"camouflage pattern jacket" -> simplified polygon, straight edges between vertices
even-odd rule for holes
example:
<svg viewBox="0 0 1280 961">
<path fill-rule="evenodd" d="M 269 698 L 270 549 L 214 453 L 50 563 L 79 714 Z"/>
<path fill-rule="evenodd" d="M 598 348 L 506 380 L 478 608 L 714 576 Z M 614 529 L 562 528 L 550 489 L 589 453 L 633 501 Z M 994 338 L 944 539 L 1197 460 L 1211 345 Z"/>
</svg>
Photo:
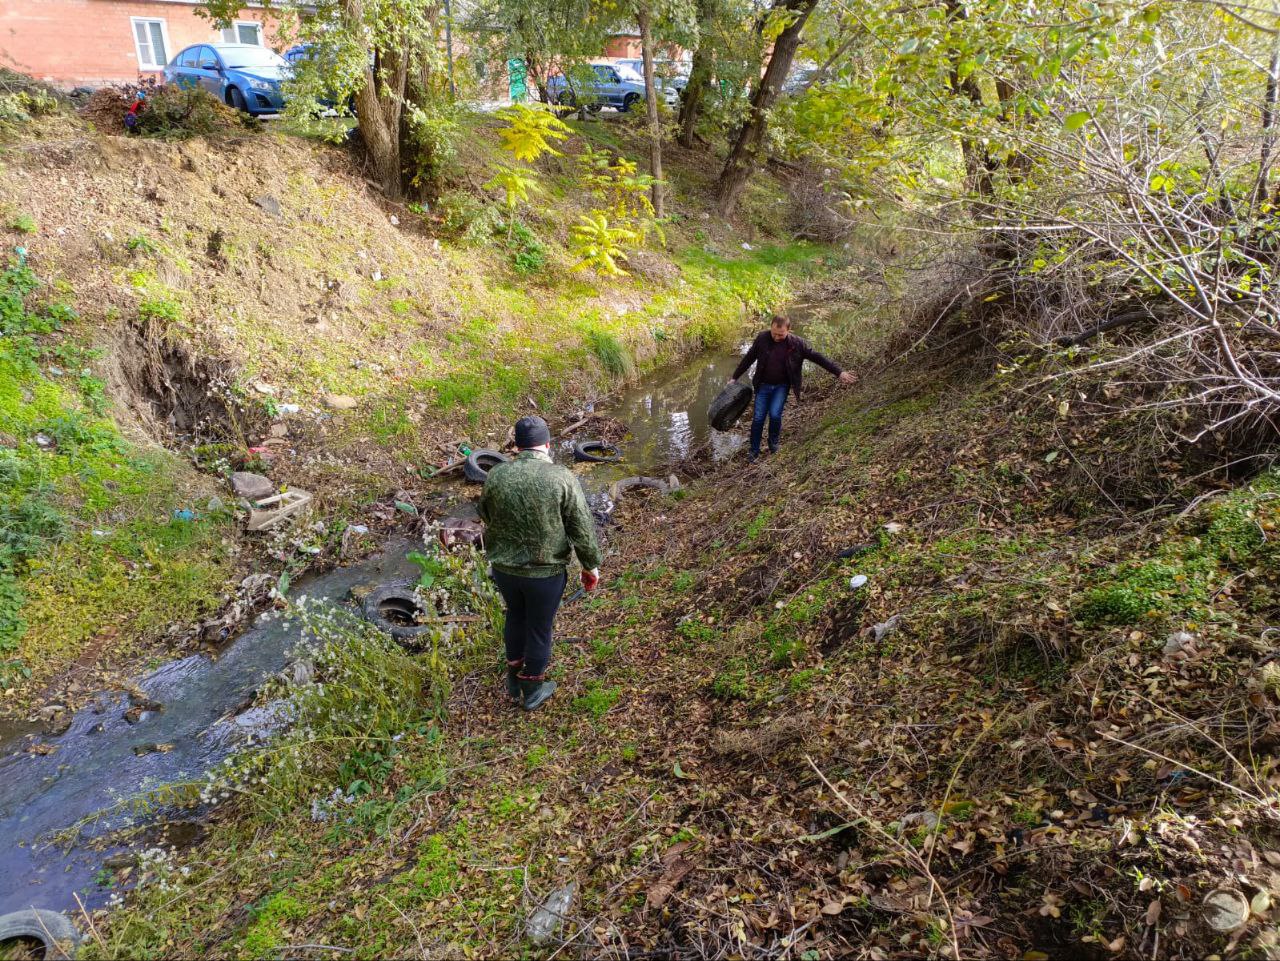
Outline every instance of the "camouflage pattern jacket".
<svg viewBox="0 0 1280 961">
<path fill-rule="evenodd" d="M 508 574 L 527 577 L 549 577 L 562 573 L 570 563 L 572 550 L 585 570 L 597 568 L 602 560 L 595 533 L 594 521 L 577 478 L 567 469 L 554 463 L 542 451 L 520 451 L 512 463 L 500 464 L 489 471 L 478 506 L 479 515 L 486 525 L 485 545 L 488 558 L 494 568 Z"/>
</svg>

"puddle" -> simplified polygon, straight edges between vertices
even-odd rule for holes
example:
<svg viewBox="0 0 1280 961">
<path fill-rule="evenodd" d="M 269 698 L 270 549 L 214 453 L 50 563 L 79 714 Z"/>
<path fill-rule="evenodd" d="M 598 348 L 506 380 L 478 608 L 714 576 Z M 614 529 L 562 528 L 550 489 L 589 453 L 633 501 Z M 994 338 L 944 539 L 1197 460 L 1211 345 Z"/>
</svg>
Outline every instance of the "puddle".
<svg viewBox="0 0 1280 961">
<path fill-rule="evenodd" d="M 178 845 L 193 837 L 192 811 L 167 812 L 177 819 L 161 832 L 164 810 L 145 816 L 115 809 L 119 801 L 161 786 L 195 781 L 251 736 L 264 736 L 285 720 L 269 705 L 238 713 L 265 679 L 287 667 L 287 652 L 298 642 L 298 628 L 275 617 L 259 621 L 229 645 L 217 659 L 195 655 L 165 664 L 135 681 L 149 703 L 140 711 L 135 700 L 122 693 L 103 693 L 89 706 L 76 713 L 64 735 L 49 738 L 32 732 L 28 724 L 0 728 L 0 914 L 31 907 L 76 911 L 76 893 L 89 909 L 104 904 L 113 892 L 93 880 L 103 867 L 117 865 L 129 852 L 157 844 Z M 414 577 L 417 569 L 403 557 L 414 545 L 398 540 L 381 556 L 299 582 L 290 595 L 345 601 L 353 585 Z M 50 838 L 103 811 L 112 812 L 86 827 L 79 842 L 68 850 L 50 843 Z M 130 846 L 93 844 L 94 840 L 135 824 L 149 826 Z"/>
</svg>

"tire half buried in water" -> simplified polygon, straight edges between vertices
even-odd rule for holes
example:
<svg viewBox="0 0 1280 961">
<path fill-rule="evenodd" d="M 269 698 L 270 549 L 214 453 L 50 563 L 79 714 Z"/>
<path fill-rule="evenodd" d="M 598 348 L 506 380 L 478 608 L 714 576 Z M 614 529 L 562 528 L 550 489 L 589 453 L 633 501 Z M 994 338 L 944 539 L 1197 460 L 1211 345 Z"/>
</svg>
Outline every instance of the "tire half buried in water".
<svg viewBox="0 0 1280 961">
<path fill-rule="evenodd" d="M 597 440 L 585 440 L 574 444 L 573 452 L 575 461 L 584 462 L 610 463 L 620 460 L 622 456 L 622 452 L 617 446 Z"/>
<path fill-rule="evenodd" d="M 720 431 L 730 430 L 750 405 L 752 401 L 753 391 L 749 385 L 736 382 L 728 385 L 718 394 L 708 407 L 708 421 L 713 428 Z"/>
</svg>

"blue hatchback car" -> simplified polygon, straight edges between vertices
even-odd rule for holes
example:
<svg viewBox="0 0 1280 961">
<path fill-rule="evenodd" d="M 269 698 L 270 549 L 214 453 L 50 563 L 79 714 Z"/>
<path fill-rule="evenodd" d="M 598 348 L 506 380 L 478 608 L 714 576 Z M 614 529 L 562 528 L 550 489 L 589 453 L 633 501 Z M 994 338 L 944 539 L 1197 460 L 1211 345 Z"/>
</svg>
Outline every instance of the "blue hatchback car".
<svg viewBox="0 0 1280 961">
<path fill-rule="evenodd" d="M 281 84 L 292 76 L 292 65 L 268 48 L 252 44 L 207 43 L 186 47 L 163 70 L 165 81 L 186 87 L 202 87 L 233 108 L 254 115 L 279 113 L 284 109 L 285 103 Z"/>
</svg>

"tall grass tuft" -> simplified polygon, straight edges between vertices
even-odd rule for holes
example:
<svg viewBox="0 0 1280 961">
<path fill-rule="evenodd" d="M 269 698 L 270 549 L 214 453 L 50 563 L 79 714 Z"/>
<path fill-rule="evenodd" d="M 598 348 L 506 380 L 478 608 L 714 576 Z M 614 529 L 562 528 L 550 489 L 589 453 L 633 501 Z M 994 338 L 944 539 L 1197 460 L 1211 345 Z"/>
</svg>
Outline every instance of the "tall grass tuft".
<svg viewBox="0 0 1280 961">
<path fill-rule="evenodd" d="M 616 377 L 627 377 L 634 373 L 635 367 L 634 360 L 625 345 L 612 333 L 598 328 L 588 329 L 585 335 L 586 344 L 606 371 Z"/>
</svg>

